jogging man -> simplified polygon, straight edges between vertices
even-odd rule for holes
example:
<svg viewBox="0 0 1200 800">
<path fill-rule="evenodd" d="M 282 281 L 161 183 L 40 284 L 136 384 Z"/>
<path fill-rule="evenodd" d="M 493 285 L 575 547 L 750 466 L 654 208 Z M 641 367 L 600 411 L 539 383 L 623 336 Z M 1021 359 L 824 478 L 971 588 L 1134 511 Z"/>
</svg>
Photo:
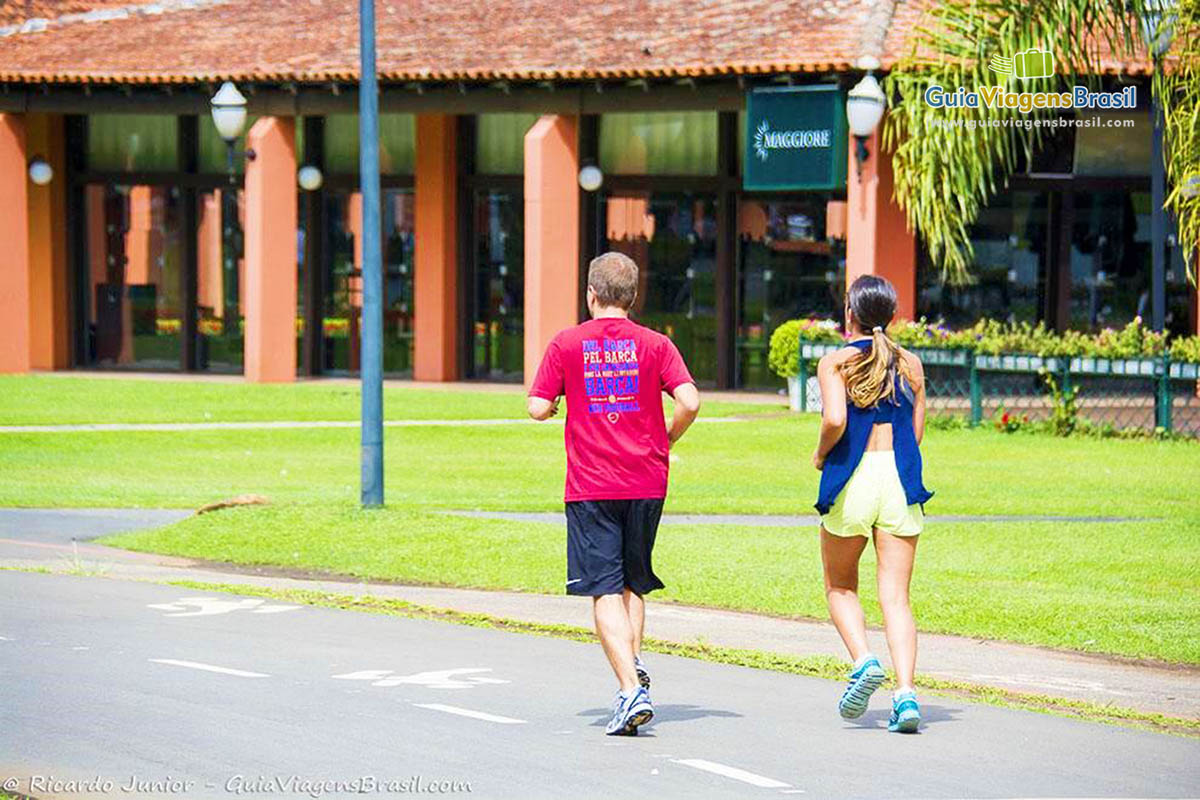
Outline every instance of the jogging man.
<svg viewBox="0 0 1200 800">
<path fill-rule="evenodd" d="M 567 593 L 592 597 L 596 631 L 619 684 L 607 735 L 632 735 L 654 715 L 649 695 L 650 677 L 640 657 L 644 620 L 644 594 L 664 586 L 652 570 L 651 555 L 667 489 L 670 445 L 679 440 L 698 414 L 701 398 L 679 351 L 667 337 L 631 321 L 628 317 L 638 289 L 638 266 L 627 256 L 611 251 L 594 259 L 589 266 L 587 296 L 590 320 L 560 333 L 550 342 L 528 394 L 528 412 L 536 420 L 545 420 L 557 414 L 559 397 L 566 396 L 568 411 L 565 429 L 567 464 L 565 499 L 567 522 Z M 662 392 L 674 397 L 674 411 L 669 429 L 664 420 Z"/>
</svg>

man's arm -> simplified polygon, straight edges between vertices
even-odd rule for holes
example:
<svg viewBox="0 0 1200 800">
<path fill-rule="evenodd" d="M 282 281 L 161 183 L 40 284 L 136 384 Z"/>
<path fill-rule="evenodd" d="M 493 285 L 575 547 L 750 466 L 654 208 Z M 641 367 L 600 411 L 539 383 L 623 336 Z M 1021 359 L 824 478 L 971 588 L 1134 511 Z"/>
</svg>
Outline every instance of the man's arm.
<svg viewBox="0 0 1200 800">
<path fill-rule="evenodd" d="M 544 421 L 549 419 L 556 415 L 558 411 L 558 405 L 559 399 L 549 400 L 545 398 L 537 396 L 527 396 L 527 410 L 531 418 L 538 421 Z"/>
<path fill-rule="evenodd" d="M 699 393 L 694 383 L 682 383 L 671 393 L 674 400 L 674 410 L 668 433 L 669 444 L 673 444 L 681 438 L 697 417 L 701 404 Z"/>
</svg>

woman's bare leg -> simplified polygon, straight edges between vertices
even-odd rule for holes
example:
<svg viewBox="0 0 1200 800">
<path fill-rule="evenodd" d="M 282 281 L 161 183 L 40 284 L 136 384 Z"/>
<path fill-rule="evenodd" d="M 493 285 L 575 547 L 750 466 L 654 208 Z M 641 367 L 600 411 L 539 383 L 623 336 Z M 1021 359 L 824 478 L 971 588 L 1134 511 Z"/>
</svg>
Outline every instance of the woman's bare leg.
<svg viewBox="0 0 1200 800">
<path fill-rule="evenodd" d="M 874 535 L 878 566 L 877 575 L 879 601 L 883 614 L 887 639 L 898 688 L 912 688 L 916 661 L 917 635 L 909 598 L 909 590 L 918 536 L 896 536 L 876 529 Z"/>
<path fill-rule="evenodd" d="M 859 560 L 867 542 L 866 536 L 836 537 L 821 528 L 821 547 L 824 570 L 826 595 L 831 618 L 850 654 L 852 660 L 856 662 L 870 650 L 867 644 L 864 614 L 858 596 L 858 570 Z"/>
</svg>

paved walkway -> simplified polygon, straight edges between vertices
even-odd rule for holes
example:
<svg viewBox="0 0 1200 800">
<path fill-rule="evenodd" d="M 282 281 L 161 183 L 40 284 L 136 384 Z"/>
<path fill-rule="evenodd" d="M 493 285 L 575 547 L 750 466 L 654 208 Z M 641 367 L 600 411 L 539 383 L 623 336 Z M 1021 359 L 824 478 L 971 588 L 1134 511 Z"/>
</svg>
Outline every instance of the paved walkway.
<svg viewBox="0 0 1200 800">
<path fill-rule="evenodd" d="M 424 605 L 538 623 L 592 627 L 589 604 L 577 598 L 555 595 L 416 586 L 344 580 L 289 577 L 273 571 L 204 562 L 192 559 L 130 552 L 86 542 L 90 538 L 119 530 L 168 524 L 191 513 L 183 510 L 66 510 L 0 509 L 0 566 L 71 571 L 78 568 L 98 572 L 111 579 L 166 581 L 181 579 L 390 597 Z M 953 636 L 925 634 L 921 638 L 920 672 L 932 676 L 1035 693 L 1097 702 L 1200 719 L 1200 668 L 1131 662 L 1104 657 Z M 828 654 L 843 658 L 842 646 L 834 628 L 826 623 L 652 602 L 648 604 L 648 635 L 666 640 L 798 655 Z M 880 631 L 869 634 L 876 652 L 886 655 L 886 644 Z"/>
<path fill-rule="evenodd" d="M 752 527 L 775 527 L 790 528 L 817 525 L 820 518 L 816 515 L 758 515 L 736 514 L 665 514 L 661 519 L 661 525 L 693 526 L 702 525 L 722 525 Z M 1008 523 L 1053 522 L 1117 523 L 1130 522 L 1146 522 L 1149 518 L 1142 517 L 1035 515 L 931 515 L 926 518 L 934 522 L 1003 522 Z M 565 515 L 559 512 L 451 511 L 446 513 L 463 517 L 537 523 L 566 525 Z"/>
</svg>

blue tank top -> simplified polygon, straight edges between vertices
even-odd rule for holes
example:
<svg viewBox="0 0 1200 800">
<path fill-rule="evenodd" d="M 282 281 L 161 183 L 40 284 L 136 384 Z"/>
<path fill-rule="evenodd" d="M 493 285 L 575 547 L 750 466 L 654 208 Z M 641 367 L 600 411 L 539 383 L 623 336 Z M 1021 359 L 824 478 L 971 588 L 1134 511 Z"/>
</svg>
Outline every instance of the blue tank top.
<svg viewBox="0 0 1200 800">
<path fill-rule="evenodd" d="M 893 449 L 898 473 L 909 505 L 925 503 L 934 494 L 925 488 L 922 481 L 922 461 L 913 426 L 913 406 L 910 389 L 902 377 L 897 373 L 894 395 L 895 403 L 890 399 L 882 401 L 873 408 L 860 408 L 847 400 L 847 424 L 842 436 L 827 456 L 821 475 L 816 509 L 822 514 L 827 513 L 859 464 L 874 423 L 891 423 L 893 434 Z M 850 345 L 867 352 L 873 344 L 870 339 L 851 341 Z"/>
</svg>

